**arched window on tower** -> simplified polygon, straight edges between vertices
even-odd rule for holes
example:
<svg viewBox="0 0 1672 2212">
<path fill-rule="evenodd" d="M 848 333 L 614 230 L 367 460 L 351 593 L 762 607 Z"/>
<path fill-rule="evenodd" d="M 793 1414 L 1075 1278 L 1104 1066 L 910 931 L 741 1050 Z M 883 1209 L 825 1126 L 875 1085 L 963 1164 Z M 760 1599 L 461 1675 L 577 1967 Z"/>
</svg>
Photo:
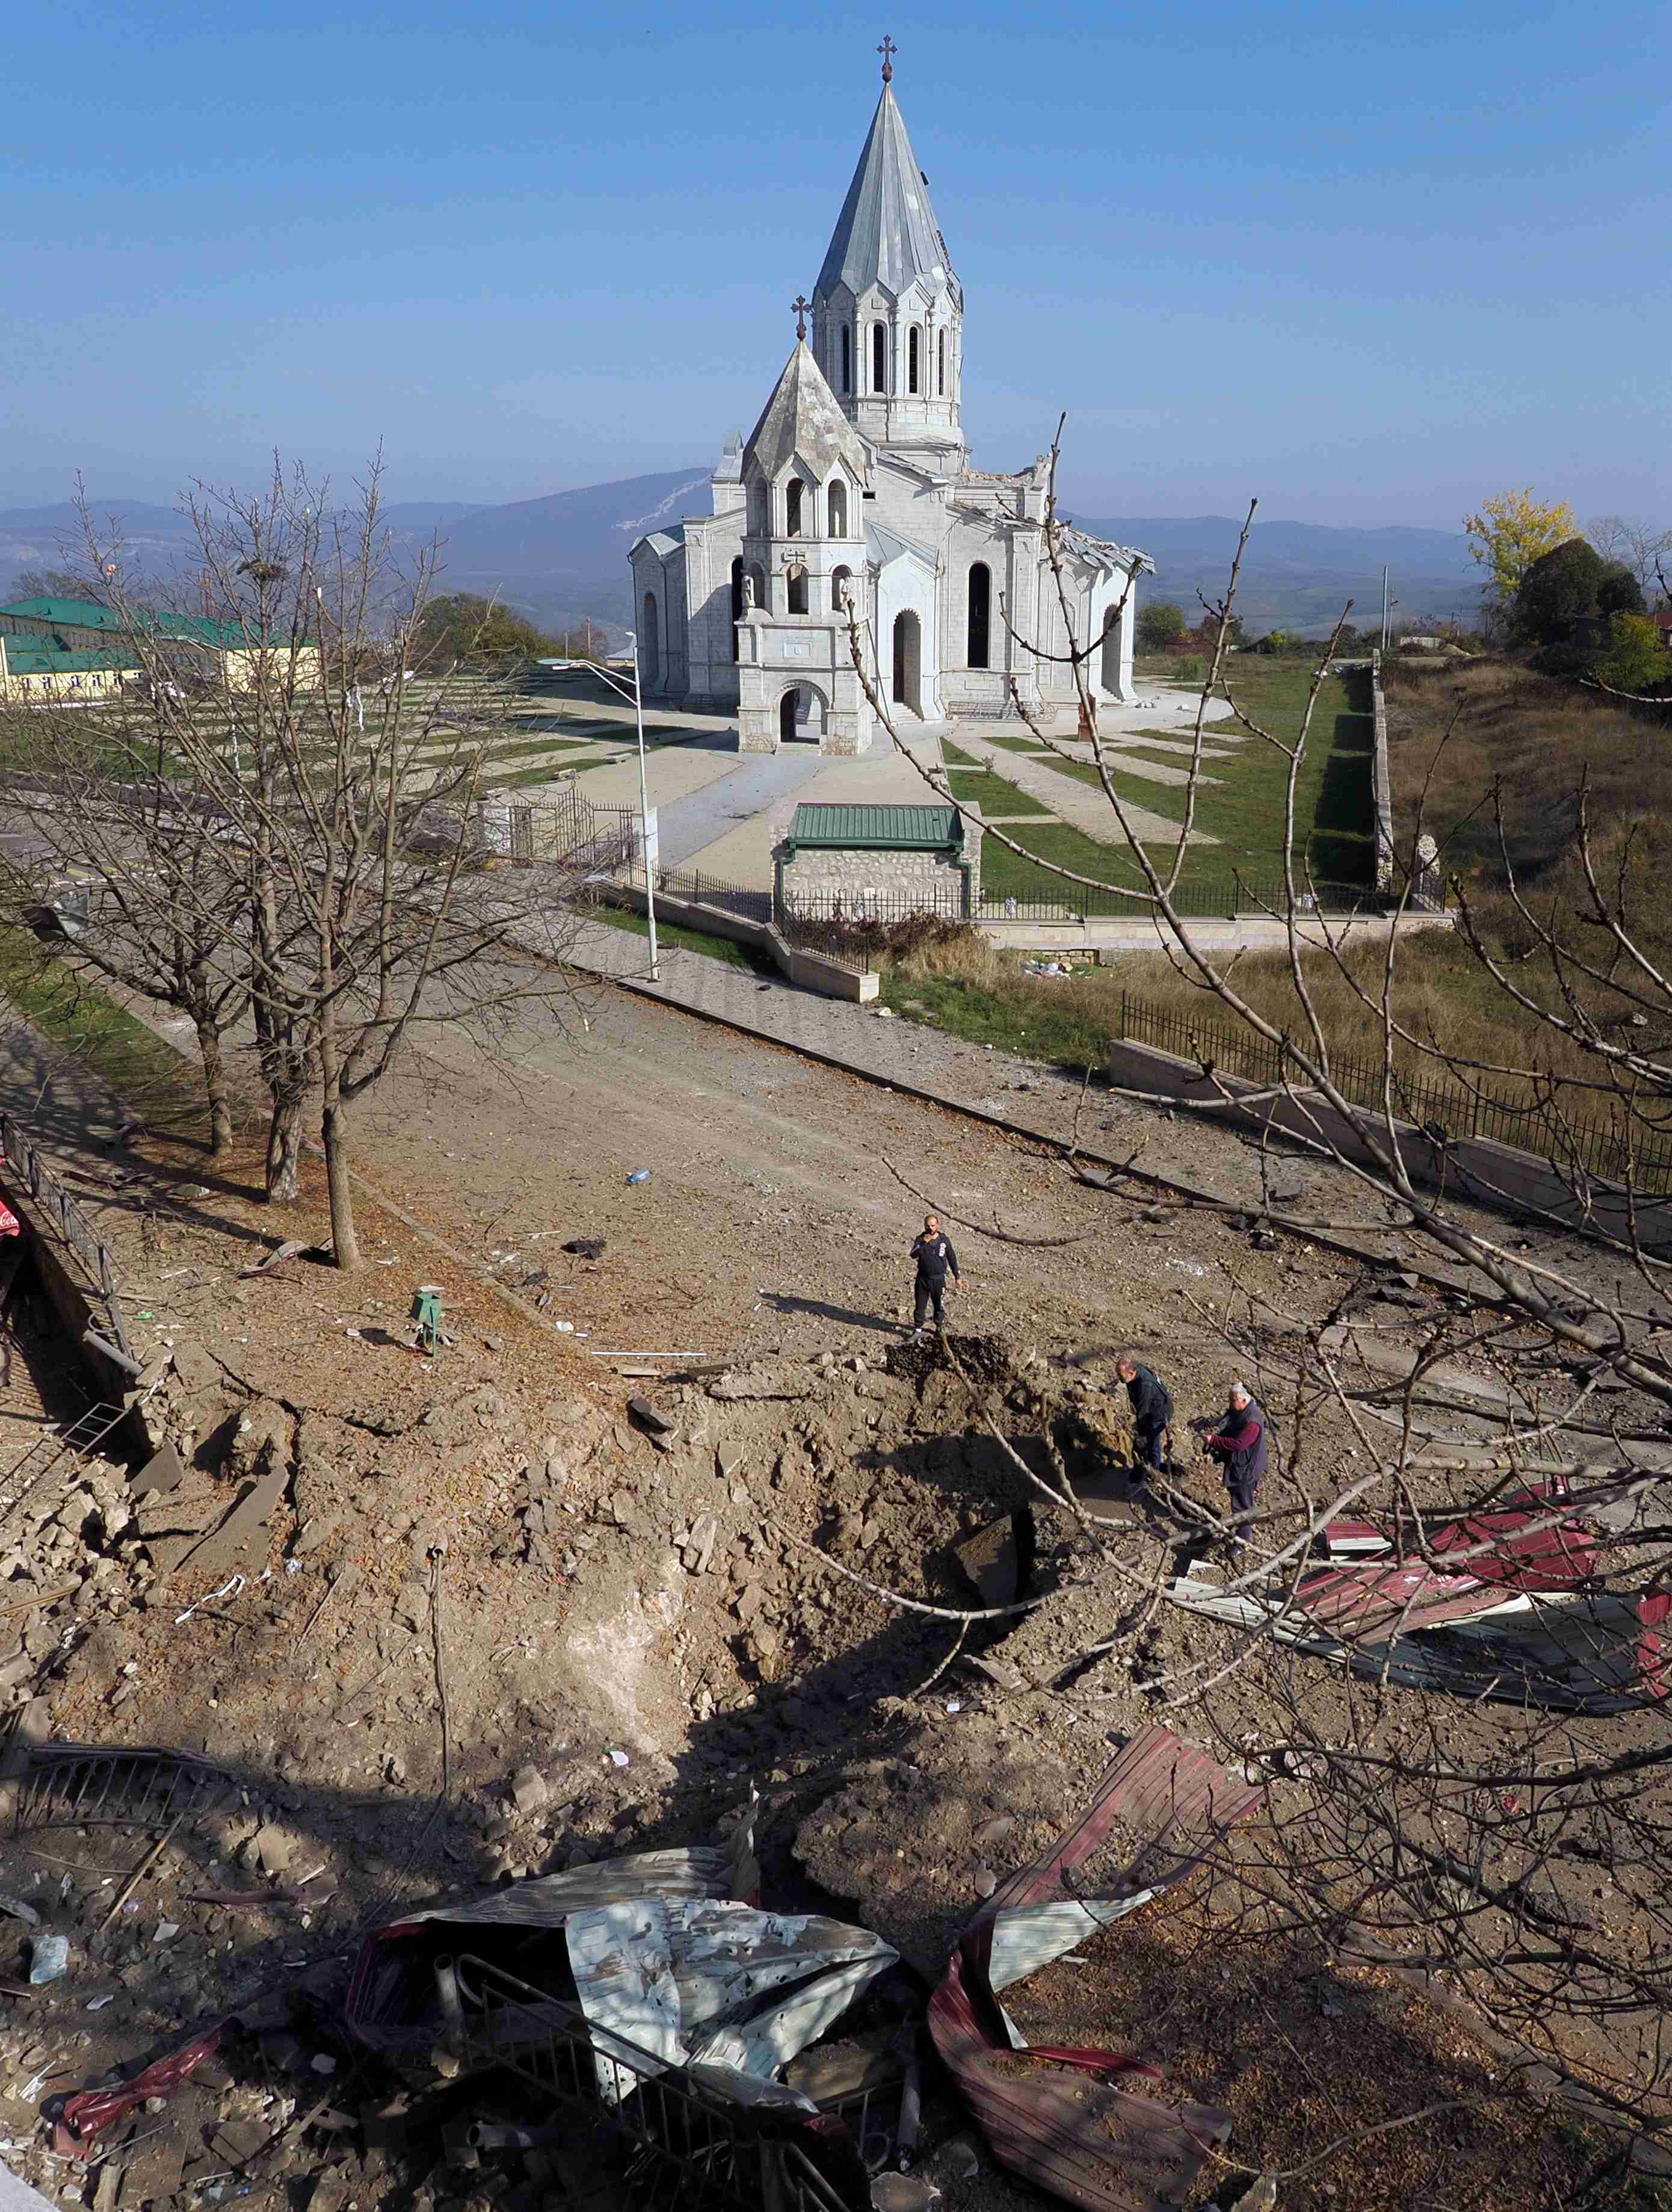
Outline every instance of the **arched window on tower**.
<svg viewBox="0 0 1672 2212">
<path fill-rule="evenodd" d="M 872 389 L 877 394 L 886 391 L 886 333 L 885 325 L 879 323 L 873 325 L 872 337 Z"/>
<path fill-rule="evenodd" d="M 762 538 L 769 534 L 769 487 L 763 483 L 750 485 L 748 495 L 748 527 L 750 535 Z"/>
<path fill-rule="evenodd" d="M 764 612 L 770 612 L 767 577 L 764 570 L 759 563 L 751 565 L 748 573 L 754 586 L 754 605 Z"/>
<path fill-rule="evenodd" d="M 800 478 L 792 477 L 786 487 L 786 536 L 798 538 L 803 534 L 804 519 L 804 485 Z"/>
<path fill-rule="evenodd" d="M 970 566 L 968 580 L 967 623 L 967 665 L 973 669 L 988 669 L 989 663 L 991 581 L 989 567 L 982 562 Z"/>
<path fill-rule="evenodd" d="M 908 358 L 908 390 L 915 395 L 919 392 L 921 380 L 921 331 L 914 325 L 909 331 Z"/>
<path fill-rule="evenodd" d="M 787 574 L 787 611 L 791 614 L 806 614 L 808 611 L 808 575 L 805 567 L 791 569 Z"/>
<path fill-rule="evenodd" d="M 938 396 L 945 398 L 946 386 L 945 378 L 946 364 L 946 333 L 944 326 L 938 334 L 937 348 L 938 355 L 937 377 L 938 387 Z"/>
<path fill-rule="evenodd" d="M 845 482 L 838 477 L 832 478 L 827 489 L 826 498 L 827 534 L 830 538 L 845 538 L 848 535 L 848 492 Z"/>
<path fill-rule="evenodd" d="M 744 576 L 744 562 L 739 556 L 731 563 L 730 597 L 732 630 L 732 659 L 738 659 L 738 642 L 736 625 L 742 620 L 745 610 Z"/>
<path fill-rule="evenodd" d="M 833 571 L 831 580 L 831 611 L 837 613 L 845 613 L 844 592 L 851 583 L 851 571 L 846 565 L 840 565 Z"/>
<path fill-rule="evenodd" d="M 844 324 L 841 331 L 841 380 L 842 391 L 844 395 L 851 394 L 852 388 L 852 328 Z"/>
<path fill-rule="evenodd" d="M 639 673 L 645 686 L 653 690 L 659 684 L 660 677 L 660 659 L 658 606 L 655 592 L 647 591 L 643 596 L 641 631 L 638 642 Z"/>
</svg>

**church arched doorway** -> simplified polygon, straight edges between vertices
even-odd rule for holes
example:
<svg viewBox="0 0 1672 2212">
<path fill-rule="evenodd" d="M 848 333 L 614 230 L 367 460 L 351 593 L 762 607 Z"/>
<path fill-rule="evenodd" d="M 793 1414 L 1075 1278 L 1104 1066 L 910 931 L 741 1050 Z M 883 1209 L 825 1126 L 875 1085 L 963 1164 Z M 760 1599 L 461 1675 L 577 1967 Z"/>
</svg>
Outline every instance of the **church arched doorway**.
<svg viewBox="0 0 1672 2212">
<path fill-rule="evenodd" d="M 645 688 L 654 689 L 660 680 L 660 648 L 657 601 L 654 592 L 648 592 L 643 596 L 642 624 L 639 642 L 640 673 Z"/>
<path fill-rule="evenodd" d="M 921 715 L 921 623 L 916 611 L 909 610 L 896 615 L 892 633 L 892 701 L 915 714 Z"/>
<path fill-rule="evenodd" d="M 799 741 L 820 742 L 828 727 L 830 706 L 823 692 L 814 684 L 804 683 L 789 686 L 781 697 L 779 710 L 779 732 L 781 744 Z"/>
<path fill-rule="evenodd" d="M 1118 696 L 1121 690 L 1121 611 L 1118 606 L 1112 606 L 1106 610 L 1101 642 L 1100 682 L 1103 690 Z"/>
</svg>

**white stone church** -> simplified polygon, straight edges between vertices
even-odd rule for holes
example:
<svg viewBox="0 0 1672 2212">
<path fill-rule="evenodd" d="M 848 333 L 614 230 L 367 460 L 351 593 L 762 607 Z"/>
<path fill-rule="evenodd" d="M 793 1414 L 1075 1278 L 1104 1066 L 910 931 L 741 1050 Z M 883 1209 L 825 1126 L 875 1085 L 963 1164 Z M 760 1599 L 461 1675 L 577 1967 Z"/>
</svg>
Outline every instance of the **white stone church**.
<svg viewBox="0 0 1672 2212">
<path fill-rule="evenodd" d="M 773 751 L 788 739 L 815 740 L 825 753 L 864 752 L 878 725 L 853 665 L 846 609 L 850 592 L 864 629 L 867 668 L 898 721 L 1000 715 L 1012 708 L 1011 678 L 1028 708 L 1049 714 L 1075 702 L 1066 628 L 1043 540 L 1049 457 L 1012 474 L 973 469 L 961 431 L 964 296 L 894 94 L 886 41 L 882 93 L 810 301 L 797 300 L 797 344 L 750 438 L 730 437 L 712 480 L 712 513 L 641 538 L 630 552 L 645 695 L 738 718 L 741 750 Z M 1068 528 L 1062 543 L 1079 643 L 1097 641 L 1087 669 L 1097 697 L 1129 700 L 1135 594 L 1127 587 L 1147 557 Z"/>
</svg>

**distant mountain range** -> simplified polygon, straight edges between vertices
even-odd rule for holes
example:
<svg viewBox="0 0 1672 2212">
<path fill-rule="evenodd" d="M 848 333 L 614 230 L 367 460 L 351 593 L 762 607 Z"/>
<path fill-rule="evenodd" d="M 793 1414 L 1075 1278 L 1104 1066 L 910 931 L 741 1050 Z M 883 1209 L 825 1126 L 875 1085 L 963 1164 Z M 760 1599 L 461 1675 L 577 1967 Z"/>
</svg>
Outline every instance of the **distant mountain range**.
<svg viewBox="0 0 1672 2212">
<path fill-rule="evenodd" d="M 501 505 L 404 501 L 384 509 L 400 550 L 409 555 L 440 536 L 443 589 L 496 593 L 553 629 L 587 617 L 617 625 L 631 618 L 626 554 L 638 535 L 708 509 L 708 468 L 700 465 Z M 1396 627 L 1412 627 L 1423 617 L 1473 616 L 1479 608 L 1479 574 L 1462 534 L 1405 526 L 1348 528 L 1272 520 L 1255 526 L 1237 600 L 1250 634 L 1280 627 L 1315 634 L 1327 631 L 1350 597 L 1359 625 L 1380 618 L 1383 564 L 1389 568 Z M 1195 615 L 1199 591 L 1211 599 L 1221 595 L 1241 526 L 1229 518 L 1106 517 L 1083 514 L 1063 502 L 1082 528 L 1150 553 L 1158 568 L 1141 595 L 1169 599 Z M 155 577 L 179 577 L 183 589 L 196 589 L 191 526 L 175 510 L 140 501 L 90 501 L 95 519 L 118 522 L 128 559 Z M 20 570 L 64 566 L 78 544 L 76 519 L 69 503 L 0 510 L 0 593 Z"/>
</svg>

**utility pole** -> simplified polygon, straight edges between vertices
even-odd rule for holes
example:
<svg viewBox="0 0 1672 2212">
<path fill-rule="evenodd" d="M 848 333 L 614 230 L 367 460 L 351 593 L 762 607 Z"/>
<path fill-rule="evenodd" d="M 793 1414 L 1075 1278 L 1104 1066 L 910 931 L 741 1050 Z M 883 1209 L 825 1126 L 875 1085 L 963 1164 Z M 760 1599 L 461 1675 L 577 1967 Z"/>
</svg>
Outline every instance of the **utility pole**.
<svg viewBox="0 0 1672 2212">
<path fill-rule="evenodd" d="M 631 648 L 633 673 L 630 696 L 635 710 L 641 803 L 641 836 L 648 928 L 650 980 L 660 981 L 654 903 L 655 861 L 649 833 L 648 787 L 638 638 L 635 631 L 629 631 L 626 637 Z M 625 682 L 600 660 L 593 672 L 623 700 L 629 696 Z"/>
<path fill-rule="evenodd" d="M 660 981 L 654 885 L 654 869 L 648 830 L 648 789 L 638 641 L 635 632 L 630 634 L 633 651 L 633 689 L 636 725 L 641 797 L 641 826 L 648 933 L 650 980 Z"/>
<path fill-rule="evenodd" d="M 1382 652 L 1385 657 L 1389 648 L 1389 570 L 1388 565 L 1384 564 L 1383 585 L 1383 609 L 1381 638 Z"/>
</svg>

